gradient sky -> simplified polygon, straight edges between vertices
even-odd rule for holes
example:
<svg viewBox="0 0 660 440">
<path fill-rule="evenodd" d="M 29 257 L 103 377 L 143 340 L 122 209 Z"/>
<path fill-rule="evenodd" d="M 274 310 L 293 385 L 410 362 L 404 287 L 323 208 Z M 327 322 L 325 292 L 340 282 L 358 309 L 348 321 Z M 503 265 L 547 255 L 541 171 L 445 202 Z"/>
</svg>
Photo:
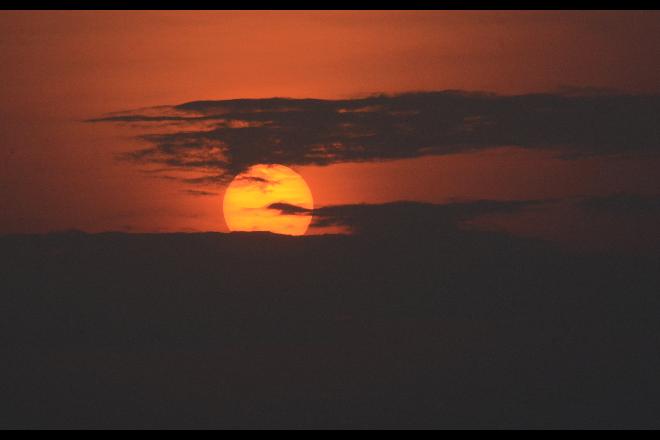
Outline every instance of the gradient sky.
<svg viewBox="0 0 660 440">
<path fill-rule="evenodd" d="M 147 231 L 226 231 L 221 209 L 224 185 L 193 185 L 145 172 L 145 166 L 118 159 L 118 155 L 145 147 L 139 136 L 154 129 L 147 124 L 84 122 L 96 118 L 195 101 L 277 97 L 351 100 L 374 95 L 451 90 L 488 92 L 503 96 L 542 93 L 564 96 L 573 94 L 657 96 L 660 91 L 660 12 L 515 12 L 440 11 L 426 12 L 148 12 L 4 11 L 0 13 L 0 133 L 0 233 L 43 232 L 65 229 Z M 660 194 L 658 154 L 591 154 L 568 159 L 554 150 L 498 144 L 492 148 L 384 161 L 380 159 L 324 165 L 293 164 L 312 189 L 316 206 L 409 200 L 439 203 L 459 199 L 556 199 L 627 194 L 655 197 Z M 576 228 L 575 216 L 544 208 L 527 214 L 528 221 L 507 222 L 532 235 L 561 236 L 557 228 L 588 235 L 582 216 Z M 606 224 L 601 234 L 587 239 L 597 242 L 622 226 Z M 658 117 L 654 106 L 643 117 Z"/>
</svg>

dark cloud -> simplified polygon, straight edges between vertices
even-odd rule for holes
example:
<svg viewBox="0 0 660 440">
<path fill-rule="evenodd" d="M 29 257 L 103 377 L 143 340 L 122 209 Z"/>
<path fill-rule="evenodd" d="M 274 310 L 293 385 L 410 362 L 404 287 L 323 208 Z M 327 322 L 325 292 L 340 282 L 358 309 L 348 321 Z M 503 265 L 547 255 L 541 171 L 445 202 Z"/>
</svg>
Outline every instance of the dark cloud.
<svg viewBox="0 0 660 440">
<path fill-rule="evenodd" d="M 453 232 L 463 226 L 463 222 L 485 214 L 504 213 L 513 213 L 537 205 L 548 203 L 548 200 L 502 201 L 488 200 L 476 200 L 474 201 L 460 201 L 443 204 L 436 204 L 408 201 L 402 201 L 380 204 L 360 204 L 338 205 L 309 209 L 284 203 L 276 203 L 269 206 L 270 209 L 279 210 L 282 214 L 295 215 L 301 215 L 314 214 L 312 226 L 321 228 L 335 226 L 346 227 L 357 233 L 365 234 L 404 234 L 417 233 L 424 234 Z"/>
<path fill-rule="evenodd" d="M 276 181 L 273 181 L 263 177 L 256 176 L 252 176 L 244 175 L 239 178 L 239 180 L 246 181 L 253 183 L 262 183 L 260 184 L 276 183 Z"/>
<path fill-rule="evenodd" d="M 583 197 L 578 201 L 578 205 L 583 208 L 599 213 L 603 212 L 633 214 L 660 214 L 660 195 L 649 196 L 645 195 L 627 194 L 615 194 L 607 196 L 601 196 Z"/>
<path fill-rule="evenodd" d="M 304 215 L 309 214 L 314 212 L 314 209 L 309 209 L 295 205 L 279 202 L 281 203 L 274 203 L 268 206 L 268 209 L 276 210 L 280 212 L 280 214 L 287 215 Z"/>
<path fill-rule="evenodd" d="M 325 165 L 342 162 L 375 161 L 467 152 L 502 146 L 514 146 L 530 149 L 553 149 L 566 159 L 595 155 L 657 154 L 660 143 L 660 96 L 619 94 L 613 92 L 572 89 L 552 94 L 532 94 L 511 96 L 453 91 L 411 93 L 392 96 L 381 95 L 357 99 L 333 100 L 280 98 L 197 101 L 169 107 L 162 107 L 92 119 L 90 122 L 118 122 L 163 125 L 163 132 L 140 136 L 150 146 L 121 156 L 125 159 L 174 167 L 215 172 L 218 180 L 223 181 L 255 163 L 279 163 L 287 165 Z M 171 122 L 181 123 L 172 130 Z"/>
<path fill-rule="evenodd" d="M 188 190 L 183 191 L 187 194 L 197 196 L 216 196 L 219 194 L 215 192 L 214 192 L 189 189 Z"/>
<path fill-rule="evenodd" d="M 136 114 L 134 115 L 125 115 L 110 116 L 89 119 L 85 122 L 124 122 L 128 123 L 139 122 L 179 122 L 198 121 L 208 119 L 213 119 L 215 118 L 201 117 L 193 117 L 171 116 L 161 115 L 163 116 L 153 116 Z"/>
<path fill-rule="evenodd" d="M 627 194 L 615 194 L 607 196 L 588 196 L 548 199 L 509 201 L 484 200 L 458 201 L 442 204 L 402 201 L 380 204 L 360 204 L 328 206 L 310 209 L 284 203 L 274 203 L 268 207 L 287 215 L 313 215 L 312 225 L 319 232 L 326 228 L 337 228 L 362 236 L 397 241 L 414 239 L 423 241 L 435 237 L 443 240 L 494 233 L 524 235 L 550 241 L 576 249 L 623 250 L 634 252 L 641 252 L 655 248 L 659 240 L 660 196 L 651 196 Z M 521 229 L 514 225 L 524 221 L 527 225 Z M 554 224 L 558 217 L 569 220 Z"/>
</svg>

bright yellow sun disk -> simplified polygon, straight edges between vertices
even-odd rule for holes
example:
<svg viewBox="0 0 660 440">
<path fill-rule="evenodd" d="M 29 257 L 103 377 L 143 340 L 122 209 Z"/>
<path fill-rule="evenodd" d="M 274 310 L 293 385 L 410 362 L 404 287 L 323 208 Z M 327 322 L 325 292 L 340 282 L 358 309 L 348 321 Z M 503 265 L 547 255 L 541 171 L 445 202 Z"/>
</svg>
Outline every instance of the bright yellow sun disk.
<svg viewBox="0 0 660 440">
<path fill-rule="evenodd" d="M 274 233 L 290 235 L 303 235 L 308 228 L 312 218 L 311 214 L 284 214 L 275 209 L 267 209 L 273 203 L 283 203 L 293 205 L 307 209 L 313 209 L 313 199 L 310 189 L 302 177 L 291 169 L 285 166 L 274 164 L 259 164 L 251 167 L 246 171 L 236 176 L 226 190 L 223 203 L 223 211 L 225 220 L 230 231 L 269 231 Z"/>
</svg>

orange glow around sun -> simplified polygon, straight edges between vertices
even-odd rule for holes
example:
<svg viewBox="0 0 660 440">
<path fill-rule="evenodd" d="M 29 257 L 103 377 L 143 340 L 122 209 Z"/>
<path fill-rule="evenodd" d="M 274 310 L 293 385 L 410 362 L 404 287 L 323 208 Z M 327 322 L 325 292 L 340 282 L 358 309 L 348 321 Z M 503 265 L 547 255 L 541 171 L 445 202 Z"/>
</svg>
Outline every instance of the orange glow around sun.
<svg viewBox="0 0 660 440">
<path fill-rule="evenodd" d="M 293 235 L 304 235 L 310 225 L 312 214 L 285 214 L 278 210 L 267 208 L 273 203 L 283 203 L 307 209 L 313 209 L 313 200 L 311 192 L 307 184 L 301 176 L 288 167 L 274 164 L 259 164 L 251 167 L 246 171 L 236 176 L 226 190 L 223 203 L 223 211 L 225 220 L 230 231 L 267 231 L 280 234 Z"/>
</svg>

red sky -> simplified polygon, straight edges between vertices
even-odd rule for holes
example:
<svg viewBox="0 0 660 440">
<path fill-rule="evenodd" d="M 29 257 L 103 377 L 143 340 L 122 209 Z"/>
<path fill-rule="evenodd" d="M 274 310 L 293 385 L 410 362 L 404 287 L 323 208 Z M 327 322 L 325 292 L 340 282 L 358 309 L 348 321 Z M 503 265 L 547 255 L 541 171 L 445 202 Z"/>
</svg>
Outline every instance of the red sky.
<svg viewBox="0 0 660 440">
<path fill-rule="evenodd" d="M 608 88 L 631 93 L 658 93 L 660 89 L 660 12 L 441 12 L 4 12 L 0 13 L 0 133 L 0 233 L 80 229 L 91 232 L 110 230 L 158 231 L 226 230 L 221 211 L 222 188 L 214 188 L 218 196 L 194 196 L 184 191 L 192 187 L 146 175 L 136 165 L 116 160 L 116 153 L 139 148 L 136 128 L 81 122 L 111 112 L 211 99 L 281 97 L 339 99 L 386 93 L 456 89 L 511 94 L 558 91 L 570 87 Z M 409 200 L 440 202 L 452 199 L 488 198 L 503 199 L 547 198 L 627 192 L 660 194 L 657 159 L 639 158 L 626 159 L 590 158 L 567 161 L 545 152 L 502 148 L 490 151 L 384 162 L 296 167 L 312 188 L 316 205 Z"/>
</svg>

